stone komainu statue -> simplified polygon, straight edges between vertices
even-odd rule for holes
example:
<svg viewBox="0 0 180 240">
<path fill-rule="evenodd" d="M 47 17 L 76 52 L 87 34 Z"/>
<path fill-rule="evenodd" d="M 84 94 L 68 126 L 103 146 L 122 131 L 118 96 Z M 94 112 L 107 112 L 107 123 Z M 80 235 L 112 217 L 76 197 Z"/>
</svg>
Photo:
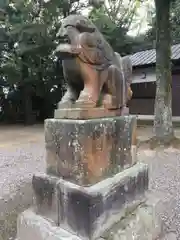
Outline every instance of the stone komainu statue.
<svg viewBox="0 0 180 240">
<path fill-rule="evenodd" d="M 55 51 L 62 60 L 64 78 L 67 84 L 67 90 L 65 94 L 62 98 L 59 104 L 59 107 L 66 107 L 75 102 L 75 106 L 82 107 L 90 107 L 103 106 L 109 109 L 117 109 L 126 105 L 127 101 L 131 98 L 132 92 L 130 87 L 132 74 L 132 66 L 130 58 L 126 57 L 121 57 L 117 52 L 116 54 L 97 28 L 88 18 L 80 15 L 70 15 L 63 20 L 61 27 L 57 35 L 63 40 Z"/>
</svg>

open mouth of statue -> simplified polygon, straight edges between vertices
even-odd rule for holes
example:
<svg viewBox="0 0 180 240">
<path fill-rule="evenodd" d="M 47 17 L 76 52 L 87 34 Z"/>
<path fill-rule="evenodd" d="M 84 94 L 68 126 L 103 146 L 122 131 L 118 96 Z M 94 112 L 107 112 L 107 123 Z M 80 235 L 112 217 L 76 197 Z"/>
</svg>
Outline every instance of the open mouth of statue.
<svg viewBox="0 0 180 240">
<path fill-rule="evenodd" d="M 70 39 L 67 37 L 66 37 L 62 39 L 63 44 L 64 43 L 71 44 Z"/>
</svg>

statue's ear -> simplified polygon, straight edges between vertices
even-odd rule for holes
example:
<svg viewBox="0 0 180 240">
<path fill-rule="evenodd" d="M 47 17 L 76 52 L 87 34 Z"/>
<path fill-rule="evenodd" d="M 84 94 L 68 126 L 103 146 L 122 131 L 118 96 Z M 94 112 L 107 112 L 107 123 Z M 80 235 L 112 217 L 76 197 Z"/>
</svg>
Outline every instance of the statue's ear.
<svg viewBox="0 0 180 240">
<path fill-rule="evenodd" d="M 82 20 L 79 20 L 76 24 L 76 28 L 77 28 L 79 32 L 87 32 L 92 33 L 96 30 L 95 29 L 94 27 L 87 24 L 88 23 Z"/>
</svg>

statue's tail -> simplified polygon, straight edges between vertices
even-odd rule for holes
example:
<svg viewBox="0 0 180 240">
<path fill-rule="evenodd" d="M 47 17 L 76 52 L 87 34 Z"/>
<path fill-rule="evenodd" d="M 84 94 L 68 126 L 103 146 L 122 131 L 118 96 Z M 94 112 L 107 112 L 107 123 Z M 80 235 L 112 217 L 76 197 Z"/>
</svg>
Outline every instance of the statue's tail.
<svg viewBox="0 0 180 240">
<path fill-rule="evenodd" d="M 129 101 L 132 97 L 133 93 L 130 84 L 131 86 L 132 80 L 132 62 L 129 56 L 124 56 L 126 57 L 122 57 L 122 62 L 124 75 L 125 81 L 127 85 L 128 89 L 127 87 L 127 100 Z"/>
<path fill-rule="evenodd" d="M 122 57 L 122 65 L 124 66 L 122 66 L 124 74 L 126 84 L 127 83 L 130 87 L 130 85 L 132 82 L 132 62 L 130 58 L 131 57 L 126 56 L 124 57 Z"/>
<path fill-rule="evenodd" d="M 132 98 L 132 94 L 133 94 L 130 86 L 132 82 L 132 62 L 129 56 L 121 57 L 119 53 L 115 53 L 119 65 L 121 70 L 123 71 L 124 79 L 124 80 L 126 84 L 127 93 L 128 97 L 127 95 L 127 100 L 130 100 Z"/>
</svg>

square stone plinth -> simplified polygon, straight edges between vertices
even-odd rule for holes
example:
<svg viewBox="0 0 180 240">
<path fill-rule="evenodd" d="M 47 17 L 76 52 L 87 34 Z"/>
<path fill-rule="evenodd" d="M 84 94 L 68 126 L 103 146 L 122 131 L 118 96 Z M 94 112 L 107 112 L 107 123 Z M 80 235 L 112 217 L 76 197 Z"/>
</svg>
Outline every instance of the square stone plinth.
<svg viewBox="0 0 180 240">
<path fill-rule="evenodd" d="M 130 116 L 121 116 L 119 117 L 103 118 L 86 120 L 54 119 L 47 119 L 45 122 L 45 133 L 46 151 L 47 173 L 58 176 L 75 183 L 79 185 L 89 185 L 94 184 L 127 168 L 134 164 L 132 157 L 132 145 L 136 128 L 136 117 Z"/>
<path fill-rule="evenodd" d="M 37 201 L 38 206 L 42 205 L 43 207 L 45 202 L 50 202 L 49 207 L 46 205 L 46 214 L 42 214 L 47 218 L 68 232 L 76 235 L 82 239 L 93 240 L 97 239 L 114 225 L 131 212 L 140 204 L 145 201 L 145 193 L 148 188 L 148 167 L 146 164 L 138 163 L 133 166 L 113 176 L 101 181 L 98 183 L 88 187 L 80 186 L 62 179 L 55 179 L 48 175 L 40 174 L 33 176 L 33 187 Z M 55 198 L 57 203 L 56 211 L 53 210 L 52 205 L 52 199 Z M 47 211 L 50 206 L 50 208 L 53 214 L 49 215 Z M 53 198 L 53 192 L 57 192 L 56 193 Z M 40 211 L 35 212 L 42 215 Z M 58 218 L 58 222 L 53 220 Z M 38 207 L 39 211 L 42 208 Z M 53 218 L 50 216 L 54 215 Z"/>
<path fill-rule="evenodd" d="M 85 187 L 79 186 L 61 179 L 57 185 L 59 199 L 59 225 L 68 231 L 76 234 L 83 239 L 92 240 L 96 239 L 99 237 L 114 224 L 124 217 L 141 203 L 145 200 L 145 192 L 148 188 L 148 165 L 137 163 L 132 167 L 121 172 L 110 178 L 108 178 L 90 187 Z"/>
</svg>

